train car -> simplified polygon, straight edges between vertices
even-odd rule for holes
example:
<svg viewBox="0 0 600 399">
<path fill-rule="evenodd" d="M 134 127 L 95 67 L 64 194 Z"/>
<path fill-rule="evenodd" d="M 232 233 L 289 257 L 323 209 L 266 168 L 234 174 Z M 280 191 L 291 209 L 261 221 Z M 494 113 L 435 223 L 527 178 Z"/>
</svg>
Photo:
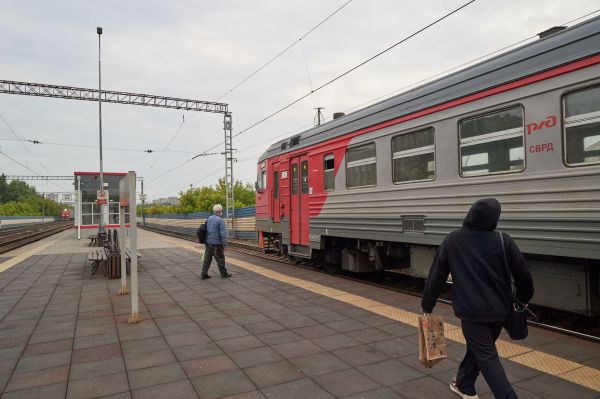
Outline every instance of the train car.
<svg viewBox="0 0 600 399">
<path fill-rule="evenodd" d="M 532 303 L 586 315 L 600 315 L 600 18 L 595 18 L 569 28 L 555 28 L 543 33 L 536 41 L 273 144 L 257 161 L 256 227 L 262 243 L 292 256 L 316 259 L 338 268 L 357 272 L 391 269 L 422 278 L 426 277 L 436 249 L 447 233 L 459 227 L 472 202 L 483 197 L 496 197 L 503 206 L 499 229 L 512 235 L 526 256 L 535 279 L 536 293 Z"/>
<path fill-rule="evenodd" d="M 68 208 L 65 208 L 60 211 L 60 219 L 64 221 L 65 220 L 73 220 L 73 214 L 72 209 Z"/>
</svg>

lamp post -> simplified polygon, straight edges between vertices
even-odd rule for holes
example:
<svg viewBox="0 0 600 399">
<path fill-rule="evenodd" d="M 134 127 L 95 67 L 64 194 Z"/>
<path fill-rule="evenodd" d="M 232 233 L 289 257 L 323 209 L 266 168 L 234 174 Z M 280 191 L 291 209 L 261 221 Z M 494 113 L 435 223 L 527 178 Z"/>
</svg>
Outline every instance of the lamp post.
<svg viewBox="0 0 600 399">
<path fill-rule="evenodd" d="M 101 43 L 102 27 L 97 27 L 98 41 L 98 56 L 99 78 L 98 100 L 99 110 L 99 150 L 100 168 L 99 172 L 100 176 L 100 190 L 104 190 L 103 167 L 103 154 L 102 137 L 102 133 L 101 98 Z M 100 204 L 100 216 L 99 227 L 98 234 L 103 233 L 104 229 L 104 216 L 105 204 Z"/>
</svg>

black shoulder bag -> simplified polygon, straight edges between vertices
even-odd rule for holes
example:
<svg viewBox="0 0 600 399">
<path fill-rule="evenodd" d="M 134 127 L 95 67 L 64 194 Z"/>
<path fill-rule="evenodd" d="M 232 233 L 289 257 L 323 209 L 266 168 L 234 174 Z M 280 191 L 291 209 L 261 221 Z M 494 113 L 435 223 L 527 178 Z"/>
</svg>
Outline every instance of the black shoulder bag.
<svg viewBox="0 0 600 399">
<path fill-rule="evenodd" d="M 204 224 L 203 224 L 198 228 L 196 233 L 199 243 L 204 244 L 206 243 L 207 229 L 207 223 L 208 219 L 207 219 Z"/>
<path fill-rule="evenodd" d="M 513 277 L 507 262 L 503 236 L 501 232 L 498 232 L 501 242 L 503 259 L 510 285 L 510 291 L 512 304 L 510 313 L 507 321 L 504 327 L 513 340 L 522 340 L 526 338 L 528 334 L 527 316 L 528 312 L 534 314 L 529 310 L 516 298 L 516 289 Z"/>
</svg>

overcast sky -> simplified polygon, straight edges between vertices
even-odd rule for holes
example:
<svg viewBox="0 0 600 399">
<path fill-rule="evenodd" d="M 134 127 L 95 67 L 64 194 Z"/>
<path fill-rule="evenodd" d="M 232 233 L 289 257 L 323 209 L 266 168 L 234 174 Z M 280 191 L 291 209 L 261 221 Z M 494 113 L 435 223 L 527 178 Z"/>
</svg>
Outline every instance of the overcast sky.
<svg viewBox="0 0 600 399">
<path fill-rule="evenodd" d="M 98 45 L 97 26 L 102 26 L 102 88 L 106 89 L 214 101 L 279 52 L 289 46 L 348 0 L 162 1 L 56 1 L 0 0 L 0 79 L 98 88 Z M 478 0 L 449 18 L 235 139 L 238 161 L 234 170 L 235 177 L 245 182 L 255 181 L 256 159 L 273 141 L 312 126 L 316 107 L 323 107 L 326 120 L 335 112 L 346 111 L 379 98 L 385 98 L 407 86 L 599 9 L 600 0 Z M 221 99 L 233 113 L 234 134 L 396 42 L 466 2 L 453 0 L 353 0 L 324 24 L 244 84 Z M 223 140 L 223 115 L 103 103 L 104 171 L 134 171 L 145 178 L 145 190 L 151 199 L 176 194 L 182 189 L 214 184 L 224 173 L 224 158 L 220 155 L 203 157 L 170 170 Z M 31 169 L 31 171 L 0 154 L 0 171 L 9 174 L 72 175 L 74 171 L 98 171 L 98 103 L 0 94 L 0 115 L 14 132 L 0 119 L 0 150 Z M 67 182 L 50 183 L 35 183 L 39 191 L 73 190 Z M 14 141 L 16 136 L 58 145 Z M 63 144 L 93 146 L 81 149 Z M 141 151 L 148 149 L 156 151 L 150 155 Z"/>
</svg>

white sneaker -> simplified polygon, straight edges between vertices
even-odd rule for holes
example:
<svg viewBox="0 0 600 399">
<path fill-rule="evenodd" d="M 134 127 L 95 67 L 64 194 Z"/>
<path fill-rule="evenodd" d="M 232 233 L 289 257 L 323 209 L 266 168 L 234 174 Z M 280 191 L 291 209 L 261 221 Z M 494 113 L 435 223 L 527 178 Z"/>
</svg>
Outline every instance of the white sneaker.
<svg viewBox="0 0 600 399">
<path fill-rule="evenodd" d="M 456 380 L 454 379 L 449 383 L 450 390 L 459 396 L 464 399 L 479 399 L 478 395 L 468 395 L 461 392 L 458 388 L 456 384 Z"/>
</svg>

